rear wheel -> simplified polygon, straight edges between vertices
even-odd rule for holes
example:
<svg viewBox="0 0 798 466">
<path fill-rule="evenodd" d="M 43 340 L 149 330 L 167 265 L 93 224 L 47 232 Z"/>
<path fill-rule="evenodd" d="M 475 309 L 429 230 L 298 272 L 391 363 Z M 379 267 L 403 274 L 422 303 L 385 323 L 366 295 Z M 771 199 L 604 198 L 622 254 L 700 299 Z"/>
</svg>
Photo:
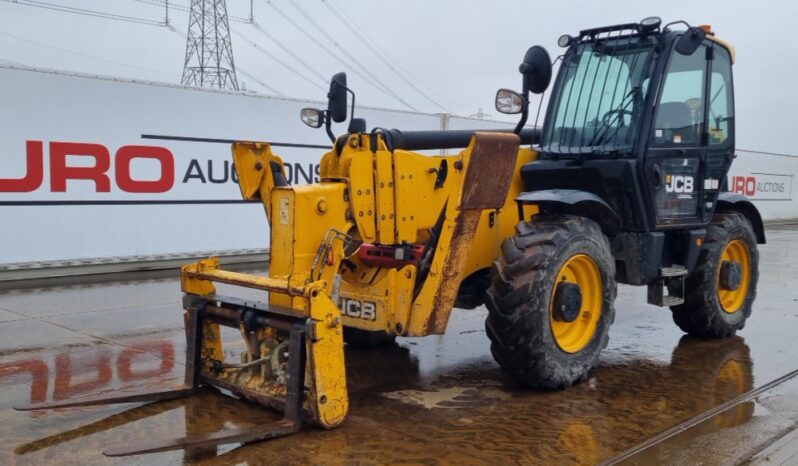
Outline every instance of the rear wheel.
<svg viewBox="0 0 798 466">
<path fill-rule="evenodd" d="M 707 229 L 707 235 L 698 259 L 698 264 L 693 272 L 686 280 L 685 303 L 671 307 L 675 323 L 684 331 L 693 336 L 720 338 L 730 336 L 744 327 L 746 319 L 750 316 L 755 295 L 758 278 L 758 254 L 755 235 L 750 223 L 744 215 L 734 212 L 716 214 Z"/>
<path fill-rule="evenodd" d="M 486 322 L 486 331 L 491 341 L 491 352 L 505 373 L 524 386 L 551 389 L 566 387 L 582 379 L 597 364 L 600 351 L 607 345 L 609 325 L 614 321 L 614 301 L 616 294 L 615 269 L 609 243 L 596 223 L 586 218 L 573 216 L 539 217 L 533 222 L 522 222 L 517 225 L 517 235 L 505 240 L 502 246 L 502 258 L 494 264 L 486 302 L 489 312 Z"/>
</svg>

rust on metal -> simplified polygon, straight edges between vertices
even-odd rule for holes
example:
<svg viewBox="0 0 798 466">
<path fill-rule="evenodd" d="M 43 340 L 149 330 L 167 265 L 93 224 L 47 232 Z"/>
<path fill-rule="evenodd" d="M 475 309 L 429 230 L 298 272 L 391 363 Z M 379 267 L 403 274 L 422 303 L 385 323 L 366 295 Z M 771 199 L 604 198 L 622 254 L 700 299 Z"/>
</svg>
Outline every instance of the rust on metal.
<svg viewBox="0 0 798 466">
<path fill-rule="evenodd" d="M 473 144 L 463 184 L 460 205 L 460 211 L 455 220 L 454 230 L 442 271 L 441 285 L 434 298 L 432 311 L 426 325 L 427 333 L 434 334 L 444 334 L 462 277 L 462 272 L 470 252 L 482 212 L 487 209 L 498 209 L 504 205 L 509 189 L 516 163 L 517 153 L 520 142 L 518 135 L 510 133 L 487 133 L 479 132 L 474 135 Z"/>
<path fill-rule="evenodd" d="M 445 332 L 450 314 L 462 279 L 462 270 L 467 260 L 481 215 L 481 210 L 468 210 L 460 213 L 456 221 L 448 255 L 444 265 L 440 287 L 434 298 L 433 309 L 427 322 L 427 334 L 441 334 Z"/>
<path fill-rule="evenodd" d="M 512 133 L 499 133 L 477 132 L 474 136 L 475 141 L 469 160 L 464 182 L 460 206 L 460 210 L 475 210 L 498 209 L 504 206 L 514 174 L 520 138 Z"/>
</svg>

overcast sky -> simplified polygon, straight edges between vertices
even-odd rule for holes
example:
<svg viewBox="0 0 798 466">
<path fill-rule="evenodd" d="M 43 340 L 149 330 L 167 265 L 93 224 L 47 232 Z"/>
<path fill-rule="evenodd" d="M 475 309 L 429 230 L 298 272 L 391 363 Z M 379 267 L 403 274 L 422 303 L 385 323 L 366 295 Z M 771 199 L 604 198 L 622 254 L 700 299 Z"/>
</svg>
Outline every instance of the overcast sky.
<svg viewBox="0 0 798 466">
<path fill-rule="evenodd" d="M 710 23 L 718 35 L 732 42 L 737 50 L 735 78 L 739 148 L 798 154 L 793 142 L 796 131 L 798 44 L 793 22 L 798 20 L 798 2 L 789 0 L 761 2 L 735 0 L 605 1 L 552 0 L 548 1 L 316 0 L 254 0 L 254 19 L 264 32 L 245 22 L 231 21 L 233 47 L 239 82 L 254 92 L 275 94 L 259 84 L 258 80 L 286 96 L 324 100 L 325 80 L 335 72 L 345 71 L 361 105 L 435 112 L 447 111 L 468 116 L 482 111 L 495 119 L 501 118 L 493 108 L 493 97 L 498 87 L 520 88 L 520 76 L 516 70 L 525 50 L 533 44 L 544 45 L 554 57 L 562 53 L 555 41 L 562 33 L 575 33 L 582 28 L 636 21 L 651 15 L 661 16 L 665 22 L 681 18 L 693 24 Z M 0 0 L 0 62 L 176 83 L 181 80 L 188 15 L 185 11 L 191 0 L 170 0 L 169 20 L 176 32 L 155 24 L 140 24 L 54 11 Z M 56 4 L 143 19 L 155 23 L 164 21 L 163 0 L 40 0 L 48 4 Z M 230 16 L 249 18 L 250 0 L 227 0 Z M 351 19 L 363 36 L 373 40 L 371 50 L 333 12 Z M 353 57 L 369 71 L 356 74 L 346 66 L 357 68 L 348 56 Z M 376 79 L 391 91 L 387 92 L 366 81 Z M 395 73 L 399 70 L 415 89 Z M 294 54 L 287 53 L 278 42 Z"/>
</svg>

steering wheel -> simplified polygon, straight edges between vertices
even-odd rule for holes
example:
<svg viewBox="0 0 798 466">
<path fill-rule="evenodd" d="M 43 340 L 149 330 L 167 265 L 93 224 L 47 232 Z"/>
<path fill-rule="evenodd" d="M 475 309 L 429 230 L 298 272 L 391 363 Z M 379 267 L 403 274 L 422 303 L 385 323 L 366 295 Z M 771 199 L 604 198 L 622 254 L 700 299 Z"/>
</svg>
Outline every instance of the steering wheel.
<svg viewBox="0 0 798 466">
<path fill-rule="evenodd" d="M 602 117 L 602 124 L 605 126 L 611 126 L 611 117 L 616 114 L 618 115 L 617 122 L 621 128 L 622 127 L 625 126 L 624 115 L 629 115 L 630 117 L 634 114 L 632 111 L 620 108 L 612 109 L 606 112 Z"/>
</svg>

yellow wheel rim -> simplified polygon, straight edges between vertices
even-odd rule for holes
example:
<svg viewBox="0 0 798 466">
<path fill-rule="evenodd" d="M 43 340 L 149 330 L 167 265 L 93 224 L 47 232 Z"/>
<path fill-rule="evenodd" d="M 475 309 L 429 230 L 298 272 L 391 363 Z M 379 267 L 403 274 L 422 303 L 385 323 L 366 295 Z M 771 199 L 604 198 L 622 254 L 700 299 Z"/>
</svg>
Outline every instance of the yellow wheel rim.
<svg viewBox="0 0 798 466">
<path fill-rule="evenodd" d="M 750 283 L 751 273 L 751 266 L 750 255 L 747 246 L 742 240 L 737 239 L 729 242 L 723 249 L 718 267 L 717 278 L 718 298 L 723 310 L 728 313 L 734 313 L 740 310 L 747 297 Z M 739 264 L 741 271 L 741 279 L 740 284 L 736 290 L 728 290 L 722 289 L 720 281 L 720 269 L 721 265 L 725 260 Z"/>
<path fill-rule="evenodd" d="M 592 258 L 584 254 L 577 254 L 568 259 L 559 271 L 551 292 L 550 303 L 550 327 L 556 343 L 564 351 L 570 353 L 576 353 L 589 344 L 595 334 L 601 313 L 603 300 L 603 284 L 600 272 L 598 267 Z M 557 284 L 564 281 L 578 285 L 581 293 L 582 300 L 577 317 L 571 323 L 555 319 L 554 306 L 554 297 Z"/>
</svg>

